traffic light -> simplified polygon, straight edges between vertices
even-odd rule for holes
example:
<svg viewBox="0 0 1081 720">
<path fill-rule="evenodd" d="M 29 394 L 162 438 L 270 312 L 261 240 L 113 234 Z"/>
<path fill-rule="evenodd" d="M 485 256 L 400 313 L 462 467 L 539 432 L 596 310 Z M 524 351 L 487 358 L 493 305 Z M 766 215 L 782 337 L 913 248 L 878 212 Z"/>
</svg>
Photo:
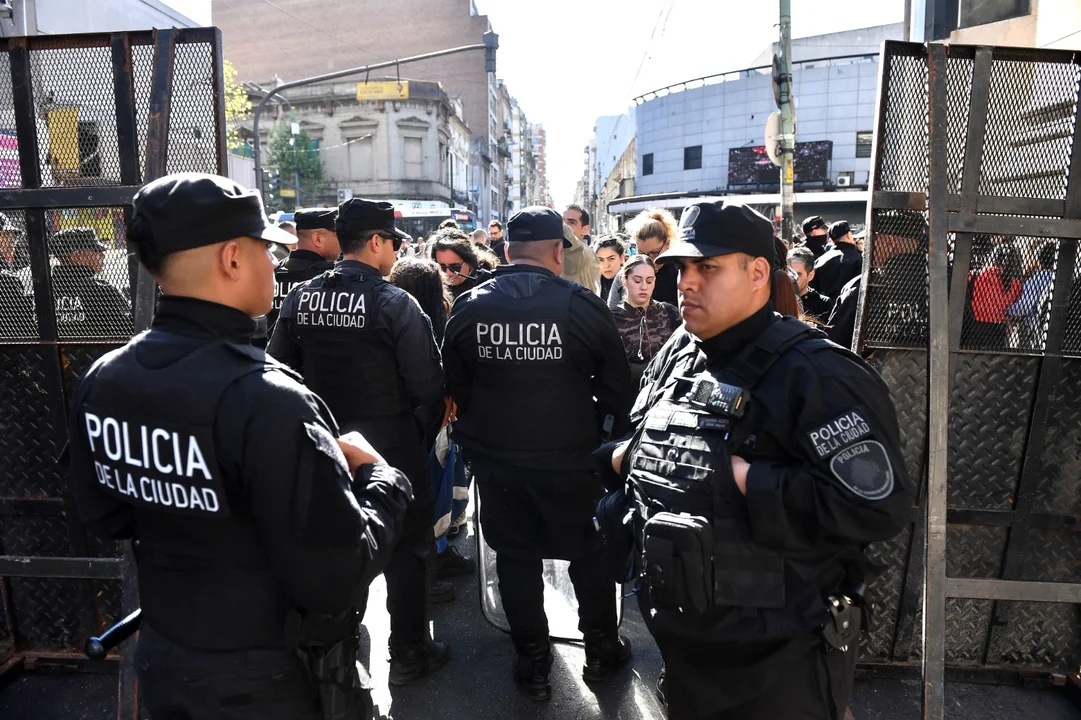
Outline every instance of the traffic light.
<svg viewBox="0 0 1081 720">
<path fill-rule="evenodd" d="M 496 73 L 496 52 L 498 48 L 498 35 L 491 30 L 483 34 L 483 40 L 485 47 L 485 54 L 486 72 L 491 73 Z"/>
<path fill-rule="evenodd" d="M 280 194 L 280 177 L 278 171 L 266 168 L 262 168 L 262 175 L 261 182 L 264 201 L 264 205 L 270 205 L 276 202 Z"/>
</svg>

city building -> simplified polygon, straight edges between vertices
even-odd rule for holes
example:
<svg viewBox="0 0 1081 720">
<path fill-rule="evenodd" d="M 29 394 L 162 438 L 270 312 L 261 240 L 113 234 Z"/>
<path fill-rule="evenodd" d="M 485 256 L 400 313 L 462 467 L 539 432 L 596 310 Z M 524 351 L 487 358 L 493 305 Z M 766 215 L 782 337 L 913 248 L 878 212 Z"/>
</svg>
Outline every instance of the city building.
<svg viewBox="0 0 1081 720">
<path fill-rule="evenodd" d="M 779 215 L 779 168 L 770 162 L 765 146 L 766 119 L 776 110 L 769 60 L 774 49 L 768 48 L 753 67 L 686 81 L 635 98 L 636 160 L 635 195 L 610 202 L 604 213 L 626 217 L 653 205 L 676 210 L 705 198 L 737 197 L 772 217 Z M 905 26 L 895 24 L 793 40 L 793 89 L 796 100 L 797 150 L 795 169 L 796 218 L 816 214 L 863 224 L 865 220 L 879 68 L 879 50 L 883 39 L 901 39 Z"/>
<path fill-rule="evenodd" d="M 260 123 L 261 149 L 264 167 L 274 168 L 275 159 L 270 152 L 269 139 L 280 125 L 290 126 L 295 122 L 319 152 L 326 182 L 319 188 L 301 188 L 300 205 L 335 204 L 344 197 L 357 196 L 380 199 L 433 200 L 453 204 L 467 196 L 466 173 L 470 130 L 461 118 L 461 100 L 449 98 L 437 82 L 382 80 L 361 83 L 344 81 L 298 87 L 281 92 L 291 107 L 291 112 L 278 103 L 267 106 L 273 108 Z M 293 178 L 281 177 L 282 188 L 293 188 Z M 252 124 L 250 120 L 243 127 L 250 139 Z"/>
<path fill-rule="evenodd" d="M 49 35 L 75 33 L 128 31 L 175 27 L 179 28 L 209 26 L 211 18 L 211 0 L 191 0 L 183 4 L 183 12 L 174 2 L 172 6 L 158 0 L 112 0 L 106 3 L 92 3 L 85 0 L 16 0 L 9 2 L 13 17 L 0 21 L 4 36 Z"/>
<path fill-rule="evenodd" d="M 613 165 L 598 194 L 597 224 L 594 230 L 595 235 L 616 233 L 623 230 L 629 218 L 624 214 L 610 214 L 607 209 L 615 202 L 635 195 L 636 165 L 637 160 L 635 139 L 632 137 L 622 154 Z"/>
<path fill-rule="evenodd" d="M 512 99 L 511 116 L 511 142 L 510 147 L 512 168 L 511 173 L 510 206 L 509 215 L 525 207 L 537 204 L 537 178 L 536 163 L 532 146 L 532 131 L 525 115 L 517 101 Z"/>
<path fill-rule="evenodd" d="M 231 0 L 213 3 L 213 23 L 222 29 L 224 55 L 236 66 L 239 80 L 273 88 L 277 78 L 286 81 L 483 42 L 483 34 L 491 29 L 487 16 L 479 14 L 472 0 L 401 0 L 381 4 L 377 13 L 364 3 L 316 2 L 309 0 Z M 501 134 L 492 122 L 499 112 L 497 79 L 485 70 L 485 52 L 478 50 L 402 65 L 393 77 L 441 84 L 446 96 L 460 98 L 463 111 L 462 120 L 471 132 L 467 157 L 468 206 L 484 219 L 503 214 L 497 193 L 506 176 L 497 168 L 496 144 Z"/>
<path fill-rule="evenodd" d="M 607 204 L 602 198 L 605 194 L 603 190 L 618 164 L 624 170 L 623 156 L 628 146 L 633 143 L 635 135 L 635 109 L 631 108 L 628 113 L 598 117 L 593 129 L 593 137 L 587 150 L 580 195 L 575 201 L 584 206 L 595 220 L 593 224 L 594 234 L 606 231 L 608 227 L 607 216 Z"/>
<path fill-rule="evenodd" d="M 536 182 L 537 186 L 536 195 L 537 205 L 552 206 L 548 185 L 546 170 L 546 154 L 547 150 L 546 141 L 546 133 L 542 124 L 533 124 L 532 129 L 532 148 L 537 176 Z"/>
</svg>

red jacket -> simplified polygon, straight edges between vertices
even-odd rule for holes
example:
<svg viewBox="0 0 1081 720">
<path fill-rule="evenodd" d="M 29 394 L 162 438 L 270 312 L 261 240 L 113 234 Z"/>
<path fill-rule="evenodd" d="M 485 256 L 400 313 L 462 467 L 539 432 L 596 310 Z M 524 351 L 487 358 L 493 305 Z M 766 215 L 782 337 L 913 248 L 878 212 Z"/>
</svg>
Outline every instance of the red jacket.
<svg viewBox="0 0 1081 720">
<path fill-rule="evenodd" d="M 972 318 L 978 322 L 995 323 L 1005 323 L 1007 319 L 1006 314 L 1007 308 L 1019 299 L 1022 292 L 1023 285 L 1021 280 L 1016 278 L 1011 281 L 1008 288 L 1004 290 L 999 267 L 992 266 L 983 270 L 969 280 L 973 283 L 972 302 Z"/>
</svg>

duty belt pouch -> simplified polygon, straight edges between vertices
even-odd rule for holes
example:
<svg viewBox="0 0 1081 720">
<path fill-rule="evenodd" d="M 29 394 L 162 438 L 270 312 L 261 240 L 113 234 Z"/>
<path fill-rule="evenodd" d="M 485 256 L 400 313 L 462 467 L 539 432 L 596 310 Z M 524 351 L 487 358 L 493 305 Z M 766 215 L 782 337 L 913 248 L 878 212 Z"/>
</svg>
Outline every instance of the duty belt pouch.
<svg viewBox="0 0 1081 720">
<path fill-rule="evenodd" d="M 370 693 L 371 681 L 367 673 L 356 660 L 359 649 L 358 625 L 355 612 L 351 610 L 339 616 L 321 615 L 302 616 L 294 610 L 287 621 L 286 636 L 288 643 L 292 645 L 306 668 L 313 690 L 318 695 L 325 720 L 371 720 L 374 716 L 374 707 Z"/>
<path fill-rule="evenodd" d="M 714 518 L 714 551 L 713 562 L 714 576 L 713 597 L 716 604 L 752 608 L 771 608 L 776 609 L 785 607 L 785 588 L 784 563 L 782 555 L 753 541 L 750 534 L 750 529 L 742 518 Z"/>
<path fill-rule="evenodd" d="M 697 615 L 704 613 L 712 604 L 712 527 L 708 519 L 697 516 L 661 512 L 653 515 L 645 522 L 643 562 L 645 570 L 644 574 L 657 608 Z"/>
</svg>

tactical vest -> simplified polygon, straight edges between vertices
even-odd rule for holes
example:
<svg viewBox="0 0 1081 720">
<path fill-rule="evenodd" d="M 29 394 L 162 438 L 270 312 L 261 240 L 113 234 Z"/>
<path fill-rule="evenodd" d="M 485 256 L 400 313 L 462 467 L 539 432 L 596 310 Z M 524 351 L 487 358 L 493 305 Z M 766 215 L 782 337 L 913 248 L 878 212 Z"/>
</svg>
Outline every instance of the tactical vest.
<svg viewBox="0 0 1081 720">
<path fill-rule="evenodd" d="M 338 423 L 343 426 L 356 422 L 406 413 L 412 410 L 403 382 L 399 377 L 392 339 L 375 329 L 379 313 L 378 302 L 380 286 L 387 284 L 381 277 L 356 270 L 344 270 L 339 267 L 316 278 L 292 294 L 288 311 L 301 351 L 305 384 L 326 401 Z"/>
<path fill-rule="evenodd" d="M 286 619 L 290 606 L 266 560 L 266 555 L 245 499 L 242 479 L 220 465 L 215 454 L 214 422 L 225 389 L 244 376 L 274 367 L 292 373 L 257 349 L 224 341 L 213 341 L 165 368 L 151 370 L 136 359 L 140 344 L 173 342 L 173 335 L 153 329 L 99 360 L 86 374 L 73 402 L 73 421 L 84 427 L 100 491 L 134 507 L 139 540 L 135 548 L 141 605 L 145 621 L 165 638 L 188 647 L 217 650 L 283 646 Z"/>
<path fill-rule="evenodd" d="M 641 582 L 648 588 L 654 607 L 696 619 L 708 613 L 711 626 L 725 628 L 726 637 L 711 639 L 748 640 L 760 631 L 754 618 L 763 610 L 780 610 L 786 608 L 786 575 L 793 572 L 805 580 L 816 573 L 778 551 L 754 542 L 742 497 L 731 474 L 731 455 L 745 437 L 740 421 L 751 403 L 750 392 L 787 349 L 810 336 L 822 335 L 798 321 L 774 322 L 750 347 L 719 371 L 706 370 L 691 377 L 683 375 L 694 360 L 694 353 L 679 359 L 670 373 L 661 398 L 648 410 L 631 456 L 629 476 L 640 520 Z"/>
</svg>

